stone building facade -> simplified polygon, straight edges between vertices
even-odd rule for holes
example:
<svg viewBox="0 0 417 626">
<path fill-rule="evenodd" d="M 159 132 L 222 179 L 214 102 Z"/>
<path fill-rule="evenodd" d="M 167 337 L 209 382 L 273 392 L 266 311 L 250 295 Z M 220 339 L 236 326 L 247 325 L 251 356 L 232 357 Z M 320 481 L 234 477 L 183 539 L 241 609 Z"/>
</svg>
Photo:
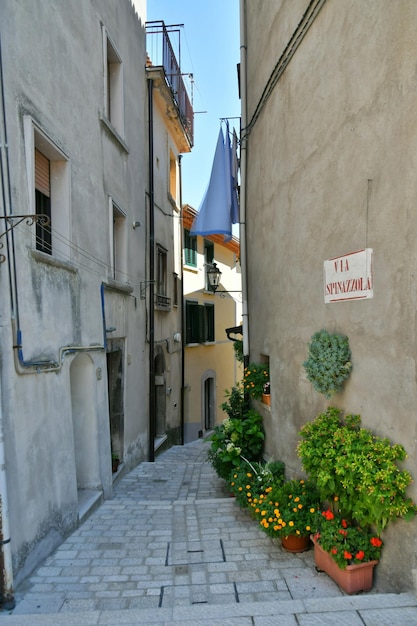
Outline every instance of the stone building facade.
<svg viewBox="0 0 417 626">
<path fill-rule="evenodd" d="M 417 14 L 413 0 L 371 2 L 362 0 L 280 0 L 260 3 L 246 0 L 241 1 L 243 23 L 241 84 L 248 86 L 243 95 L 243 128 L 242 149 L 246 151 L 245 189 L 250 360 L 269 360 L 271 375 L 271 414 L 266 424 L 266 453 L 285 462 L 290 473 L 301 471 L 295 451 L 300 427 L 330 404 L 308 382 L 303 366 L 311 336 L 322 328 L 348 335 L 352 355 L 353 371 L 342 392 L 329 402 L 347 413 L 361 414 L 364 427 L 405 446 L 409 456 L 405 466 L 416 478 L 417 458 L 416 415 L 417 388 L 416 375 L 416 250 L 417 224 L 415 201 L 417 194 L 416 158 L 417 124 L 416 38 Z M 417 522 L 398 522 L 386 531 L 383 557 L 376 574 L 376 588 L 387 591 L 417 588 Z M 355 276 L 345 274 L 347 257 L 362 250 L 369 261 L 363 275 L 371 280 L 358 296 L 345 287 Z M 335 271 L 325 274 L 330 259 Z M 409 495 L 417 499 L 414 485 Z"/>
</svg>

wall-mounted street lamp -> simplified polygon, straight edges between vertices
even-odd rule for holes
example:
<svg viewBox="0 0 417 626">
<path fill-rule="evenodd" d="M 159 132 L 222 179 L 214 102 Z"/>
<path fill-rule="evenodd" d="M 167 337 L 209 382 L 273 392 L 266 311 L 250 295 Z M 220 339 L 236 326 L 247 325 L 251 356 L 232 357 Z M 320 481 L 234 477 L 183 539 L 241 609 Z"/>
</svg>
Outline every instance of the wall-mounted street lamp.
<svg viewBox="0 0 417 626">
<path fill-rule="evenodd" d="M 217 266 L 215 262 L 214 262 L 207 268 L 207 273 L 209 285 L 212 291 L 215 293 L 219 285 L 221 277 L 222 274 L 220 270 Z"/>
<path fill-rule="evenodd" d="M 225 294 L 230 293 L 241 293 L 241 290 L 218 290 L 218 286 L 219 286 L 222 273 L 215 262 L 214 262 L 208 267 L 207 272 L 208 282 L 211 290 L 215 293 Z"/>
</svg>

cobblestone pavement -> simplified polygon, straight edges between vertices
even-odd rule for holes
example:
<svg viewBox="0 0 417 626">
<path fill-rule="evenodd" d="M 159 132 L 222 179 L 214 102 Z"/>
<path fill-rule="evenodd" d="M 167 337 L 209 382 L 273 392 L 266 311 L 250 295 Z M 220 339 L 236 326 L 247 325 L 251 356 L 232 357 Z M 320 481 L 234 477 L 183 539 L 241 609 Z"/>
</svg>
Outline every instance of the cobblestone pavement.
<svg viewBox="0 0 417 626">
<path fill-rule="evenodd" d="M 241 510 L 225 491 L 223 481 L 219 480 L 207 461 L 208 444 L 200 440 L 191 444 L 171 448 L 152 463 L 143 463 L 119 480 L 114 489 L 114 498 L 103 503 L 25 582 L 16 593 L 16 608 L 10 613 L 0 613 L 0 624 L 40 626 L 146 625 L 155 626 L 182 624 L 189 626 L 309 626 L 337 624 L 349 626 L 394 626 L 417 625 L 417 598 L 412 594 L 364 594 L 356 596 L 346 596 L 327 575 L 316 571 L 312 551 L 299 554 L 288 554 L 273 540 L 262 533 L 246 511 Z"/>
</svg>

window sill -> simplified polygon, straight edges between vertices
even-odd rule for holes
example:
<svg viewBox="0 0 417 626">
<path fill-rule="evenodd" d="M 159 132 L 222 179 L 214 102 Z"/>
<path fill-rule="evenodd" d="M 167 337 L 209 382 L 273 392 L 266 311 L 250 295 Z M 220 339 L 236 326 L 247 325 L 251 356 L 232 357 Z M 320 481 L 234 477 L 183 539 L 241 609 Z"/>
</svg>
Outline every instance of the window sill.
<svg viewBox="0 0 417 626">
<path fill-rule="evenodd" d="M 111 123 L 104 115 L 100 115 L 100 121 L 101 123 L 111 136 L 112 138 L 116 140 L 120 147 L 128 154 L 130 152 L 128 147 L 124 140 Z"/>
<path fill-rule="evenodd" d="M 168 193 L 168 199 L 173 208 L 176 212 L 179 212 L 179 208 L 175 199 L 173 195 L 169 192 Z"/>
<path fill-rule="evenodd" d="M 184 264 L 184 268 L 182 269 L 189 271 L 193 273 L 198 274 L 199 271 L 197 267 L 192 265 Z"/>
<path fill-rule="evenodd" d="M 103 284 L 106 289 L 121 293 L 128 294 L 130 294 L 129 295 L 133 293 L 134 289 L 131 285 L 124 283 L 119 282 L 115 280 L 110 279 L 107 281 L 103 281 Z"/>
<path fill-rule="evenodd" d="M 39 262 L 66 270 L 74 274 L 78 272 L 78 268 L 73 264 L 71 262 L 65 261 L 35 249 L 31 249 L 31 254 L 33 259 Z"/>
</svg>

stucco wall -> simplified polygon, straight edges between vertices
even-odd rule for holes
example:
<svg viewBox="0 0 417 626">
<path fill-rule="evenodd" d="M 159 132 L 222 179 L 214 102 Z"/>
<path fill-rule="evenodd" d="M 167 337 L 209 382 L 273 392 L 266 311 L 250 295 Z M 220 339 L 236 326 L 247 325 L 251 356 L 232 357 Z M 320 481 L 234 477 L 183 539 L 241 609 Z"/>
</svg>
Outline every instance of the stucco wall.
<svg viewBox="0 0 417 626">
<path fill-rule="evenodd" d="M 417 194 L 416 155 L 417 128 L 415 106 L 417 97 L 415 35 L 417 20 L 414 1 L 326 1 L 276 85 L 251 130 L 248 141 L 247 208 L 249 307 L 251 358 L 270 355 L 272 414 L 267 425 L 266 453 L 286 462 L 289 472 L 300 471 L 295 451 L 300 426 L 329 404 L 307 381 L 302 365 L 307 356 L 307 345 L 313 333 L 323 328 L 347 334 L 351 343 L 353 370 L 343 392 L 330 401 L 347 412 L 361 414 L 364 426 L 405 446 L 409 456 L 406 466 L 415 474 L 417 457 L 415 352 L 416 348 L 416 236 L 415 199 Z M 301 2 L 247 2 L 248 118 L 249 123 L 265 84 L 309 3 Z M 368 247 L 374 250 L 374 298 L 369 300 L 324 304 L 323 260 Z M 377 570 L 377 588 L 387 590 L 407 589 L 415 585 L 417 524 L 400 522 L 387 532 L 383 559 Z M 413 485 L 409 495 L 417 496 Z"/>
<path fill-rule="evenodd" d="M 2 265 L 0 275 L 0 314 L 1 398 L 5 436 L 7 475 L 14 570 L 16 583 L 78 524 L 77 485 L 96 489 L 111 497 L 112 485 L 104 326 L 113 328 L 109 336 L 125 345 L 123 369 L 125 426 L 124 459 L 127 465 L 146 459 L 148 447 L 148 382 L 145 334 L 145 306 L 139 299 L 139 282 L 145 274 L 145 229 L 132 229 L 133 221 L 145 222 L 146 146 L 146 118 L 145 39 L 144 26 L 128 0 L 116 3 L 100 0 L 73 3 L 48 1 L 38 2 L 5 0 L 0 7 L 0 23 L 11 186 L 11 208 L 15 214 L 34 213 L 31 175 L 27 165 L 33 146 L 28 138 L 27 128 L 38 127 L 64 155 L 69 167 L 67 232 L 61 233 L 61 253 L 58 259 L 35 252 L 34 228 L 24 223 L 14 229 L 14 248 L 7 251 L 16 265 L 16 290 L 10 277 L 8 260 Z M 103 25 L 120 55 L 124 72 L 124 127 L 122 142 L 104 122 Z M 126 273 L 118 285 L 111 280 L 109 195 L 126 214 Z M 21 365 L 19 373 L 14 369 L 12 319 L 19 323 L 23 359 L 57 361 L 56 371 L 48 373 Z M 90 441 L 88 462 L 80 462 L 80 448 L 86 436 Z M 83 385 L 88 398 L 83 402 L 74 387 Z M 19 313 L 9 305 L 10 284 Z M 104 291 L 104 308 L 101 295 L 102 283 L 113 287 Z M 65 346 L 75 347 L 61 356 L 59 350 Z M 86 356 L 73 367 L 78 353 Z"/>
</svg>

